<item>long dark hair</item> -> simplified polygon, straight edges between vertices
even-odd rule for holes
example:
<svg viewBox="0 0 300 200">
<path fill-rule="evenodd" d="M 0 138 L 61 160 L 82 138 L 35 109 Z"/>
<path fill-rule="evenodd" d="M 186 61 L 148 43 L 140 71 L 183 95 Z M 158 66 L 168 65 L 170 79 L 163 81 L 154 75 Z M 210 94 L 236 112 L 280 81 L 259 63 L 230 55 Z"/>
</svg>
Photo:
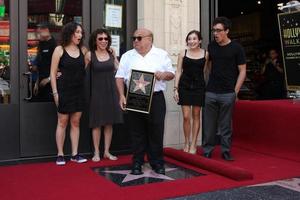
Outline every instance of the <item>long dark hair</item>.
<svg viewBox="0 0 300 200">
<path fill-rule="evenodd" d="M 81 27 L 82 31 L 82 38 L 79 44 L 78 45 L 79 48 L 81 48 L 83 44 L 83 42 L 85 35 L 84 31 L 81 25 L 75 22 L 70 22 L 66 24 L 65 24 L 62 30 L 62 41 L 61 45 L 64 47 L 70 44 L 71 42 L 72 37 L 76 30 L 78 26 Z"/>
<path fill-rule="evenodd" d="M 107 30 L 102 28 L 101 29 L 97 29 L 94 31 L 92 33 L 89 38 L 89 47 L 90 51 L 94 52 L 95 51 L 97 50 L 97 35 L 100 34 L 106 34 L 108 38 L 108 44 L 106 48 L 107 51 L 111 53 L 111 52 L 110 48 L 111 44 L 112 41 L 111 36 Z"/>
<path fill-rule="evenodd" d="M 188 45 L 188 37 L 192 34 L 196 34 L 200 42 L 201 39 L 202 41 L 202 37 L 200 31 L 195 30 L 191 30 L 187 35 L 185 40 L 187 45 Z"/>
</svg>

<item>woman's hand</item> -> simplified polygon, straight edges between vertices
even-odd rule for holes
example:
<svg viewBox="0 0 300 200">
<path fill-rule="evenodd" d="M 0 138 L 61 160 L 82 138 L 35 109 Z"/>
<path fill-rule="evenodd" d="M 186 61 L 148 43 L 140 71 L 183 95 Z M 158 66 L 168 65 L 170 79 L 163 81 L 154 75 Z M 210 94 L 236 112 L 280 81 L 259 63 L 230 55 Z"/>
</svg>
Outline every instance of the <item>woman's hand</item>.
<svg viewBox="0 0 300 200">
<path fill-rule="evenodd" d="M 53 96 L 56 107 L 58 107 L 59 103 L 59 97 L 57 92 L 52 94 L 54 95 Z"/>
<path fill-rule="evenodd" d="M 173 97 L 176 103 L 177 102 L 178 104 L 179 100 L 179 96 L 178 91 L 176 88 L 174 91 L 174 96 Z"/>
<path fill-rule="evenodd" d="M 126 98 L 123 94 L 120 98 L 119 103 L 120 107 L 124 112 L 126 109 Z"/>
</svg>

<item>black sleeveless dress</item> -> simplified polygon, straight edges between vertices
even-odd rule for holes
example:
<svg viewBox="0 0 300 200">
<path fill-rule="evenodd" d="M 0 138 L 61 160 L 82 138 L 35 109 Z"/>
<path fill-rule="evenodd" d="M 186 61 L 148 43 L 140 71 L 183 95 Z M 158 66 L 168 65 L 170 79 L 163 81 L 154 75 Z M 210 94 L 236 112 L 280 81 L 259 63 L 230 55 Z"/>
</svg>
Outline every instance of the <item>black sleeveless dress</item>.
<svg viewBox="0 0 300 200">
<path fill-rule="evenodd" d="M 93 51 L 91 54 L 91 65 L 90 63 L 91 71 L 91 94 L 90 101 L 89 124 L 90 128 L 99 127 L 103 125 L 112 124 L 122 123 L 123 119 L 122 112 L 119 105 L 119 98 L 118 98 L 116 85 L 114 73 L 115 72 L 114 59 L 113 55 L 109 54 L 110 58 L 106 61 L 99 61 L 96 56 L 96 55 Z"/>
<path fill-rule="evenodd" d="M 57 81 L 57 86 L 59 97 L 59 104 L 57 109 L 59 113 L 66 114 L 77 112 L 81 112 L 84 110 L 85 102 L 84 82 L 85 76 L 85 67 L 84 56 L 81 50 L 78 58 L 74 58 L 69 55 L 65 49 L 64 49 L 62 57 L 60 59 L 59 65 L 59 69 L 62 74 Z"/>
<path fill-rule="evenodd" d="M 204 70 L 205 61 L 205 57 L 198 59 L 193 59 L 186 56 L 187 49 L 183 58 L 182 66 L 182 70 L 183 70 L 180 78 L 178 87 L 179 99 L 178 105 L 184 105 L 203 106 L 204 104 L 205 86 L 204 75 L 203 68 Z"/>
</svg>

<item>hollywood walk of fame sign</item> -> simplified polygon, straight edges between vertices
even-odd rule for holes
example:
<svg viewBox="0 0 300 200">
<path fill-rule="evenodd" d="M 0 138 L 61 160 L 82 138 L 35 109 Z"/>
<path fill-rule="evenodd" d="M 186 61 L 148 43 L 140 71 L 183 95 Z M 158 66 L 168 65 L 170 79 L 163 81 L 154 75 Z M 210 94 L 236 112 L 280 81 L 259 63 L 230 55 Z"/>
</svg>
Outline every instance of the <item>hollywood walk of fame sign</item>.
<svg viewBox="0 0 300 200">
<path fill-rule="evenodd" d="M 142 71 L 133 69 L 131 72 L 131 76 L 129 82 L 129 86 L 127 91 L 126 100 L 126 108 L 127 110 L 139 112 L 148 114 L 150 111 L 155 81 L 155 78 L 154 73 L 150 72 Z"/>
<path fill-rule="evenodd" d="M 281 39 L 282 54 L 282 58 L 285 72 L 285 77 L 287 90 L 292 91 L 300 91 L 300 78 L 299 80 L 300 72 L 300 11 L 296 11 L 298 12 L 282 13 L 278 14 L 278 20 Z"/>
</svg>

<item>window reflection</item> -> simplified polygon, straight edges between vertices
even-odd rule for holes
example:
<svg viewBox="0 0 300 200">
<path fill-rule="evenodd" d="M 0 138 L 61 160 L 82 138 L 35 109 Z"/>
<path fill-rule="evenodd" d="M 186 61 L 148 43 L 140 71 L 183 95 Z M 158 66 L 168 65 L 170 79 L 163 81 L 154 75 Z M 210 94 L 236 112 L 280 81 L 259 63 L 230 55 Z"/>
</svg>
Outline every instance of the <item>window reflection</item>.
<svg viewBox="0 0 300 200">
<path fill-rule="evenodd" d="M 57 44 L 59 44 L 61 39 L 60 34 L 63 25 L 71 21 L 75 21 L 82 24 L 82 0 L 28 0 L 28 42 L 27 40 L 28 48 L 28 70 L 30 73 L 28 79 L 28 96 L 30 101 L 39 102 L 52 101 L 51 88 L 49 76 L 50 72 L 51 59 L 53 51 Z"/>
<path fill-rule="evenodd" d="M 9 20 L 9 1 L 0 0 L 0 104 L 9 104 L 10 102 L 10 53 L 10 49 Z"/>
</svg>

